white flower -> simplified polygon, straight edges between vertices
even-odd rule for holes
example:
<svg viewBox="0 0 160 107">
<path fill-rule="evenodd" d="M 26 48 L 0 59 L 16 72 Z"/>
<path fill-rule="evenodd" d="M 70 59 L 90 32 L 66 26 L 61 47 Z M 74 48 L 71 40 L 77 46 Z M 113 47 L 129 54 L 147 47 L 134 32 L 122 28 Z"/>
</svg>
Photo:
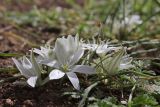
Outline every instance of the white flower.
<svg viewBox="0 0 160 107">
<path fill-rule="evenodd" d="M 106 75 L 113 75 L 119 73 L 117 72 L 124 69 L 128 69 L 134 66 L 131 65 L 132 58 L 131 58 L 127 56 L 128 55 L 124 56 L 125 52 L 125 49 L 123 48 L 121 49 L 116 53 L 112 56 L 107 58 L 105 60 L 101 60 L 99 61 L 101 64 L 102 65 L 97 68 L 101 71 L 99 72 L 102 73 Z"/>
<path fill-rule="evenodd" d="M 126 17 L 125 20 L 125 22 L 130 25 L 137 24 L 141 24 L 142 22 L 142 21 L 139 15 L 133 15 L 129 18 Z"/>
<path fill-rule="evenodd" d="M 139 15 L 132 15 L 128 17 L 126 17 L 124 18 L 126 19 L 122 20 L 122 24 L 121 22 L 122 26 L 124 26 L 124 24 L 128 26 L 128 27 L 132 27 L 133 25 L 137 25 L 142 23 L 142 21 Z"/>
<path fill-rule="evenodd" d="M 109 51 L 118 49 L 120 47 L 108 47 L 110 46 L 106 43 L 102 42 L 99 44 L 93 44 L 95 43 L 91 44 L 87 44 L 83 43 L 82 45 L 83 49 L 93 51 L 97 52 L 95 53 L 97 54 L 101 56 L 102 56 L 109 52 Z"/>
<path fill-rule="evenodd" d="M 63 77 L 66 74 L 69 79 L 74 87 L 75 89 L 79 90 L 80 88 L 79 84 L 79 80 L 76 74 L 74 73 L 76 72 L 88 74 L 92 74 L 95 73 L 94 67 L 93 69 L 92 67 L 85 65 L 75 65 L 80 59 L 83 55 L 84 54 L 84 50 L 79 42 L 79 39 L 77 35 L 75 38 L 69 35 L 67 38 L 61 38 L 57 39 L 57 40 L 55 44 L 55 50 L 58 64 L 54 66 L 57 69 L 52 70 L 50 74 L 49 73 L 49 78 L 52 79 L 59 79 Z"/>
<path fill-rule="evenodd" d="M 54 49 L 52 49 L 49 47 L 40 47 L 40 49 L 33 48 L 35 49 L 32 51 L 40 55 L 38 57 L 37 59 L 38 63 L 44 64 L 49 66 L 52 67 L 56 64 L 56 58 Z"/>
<path fill-rule="evenodd" d="M 109 52 L 110 51 L 119 49 L 119 47 L 110 47 L 106 44 L 101 44 L 101 46 L 100 44 L 96 50 L 96 53 L 100 56 L 102 56 Z"/>
<path fill-rule="evenodd" d="M 114 21 L 113 26 L 113 33 L 115 34 L 119 34 L 121 30 L 125 29 L 124 28 L 124 26 L 128 33 L 129 32 L 134 28 L 135 28 L 137 24 L 138 25 L 142 23 L 143 22 L 140 17 L 139 15 L 133 15 L 125 17 L 125 19 L 120 22 L 121 21 L 116 20 Z"/>
<path fill-rule="evenodd" d="M 129 17 L 125 17 L 125 20 L 122 21 L 122 26 L 125 27 L 126 25 L 126 29 L 129 31 L 130 31 L 137 25 L 141 24 L 142 22 L 142 20 L 141 20 L 139 15 L 133 15 Z M 124 24 L 125 24 L 125 25 L 124 26 Z"/>
<path fill-rule="evenodd" d="M 132 62 L 132 58 L 127 55 L 123 56 L 120 63 L 119 70 L 128 69 L 134 67 L 131 63 Z"/>
<path fill-rule="evenodd" d="M 82 45 L 83 49 L 87 50 L 94 51 L 98 48 L 98 44 L 92 43 L 94 44 L 91 44 L 87 43 L 89 44 L 83 43 Z"/>
<path fill-rule="evenodd" d="M 20 59 L 21 60 L 17 60 L 14 58 L 12 58 L 14 62 L 19 70 L 21 74 L 27 78 L 28 78 L 27 82 L 30 86 L 35 87 L 36 84 L 38 79 L 41 79 L 41 71 L 42 71 L 41 67 L 36 61 L 33 55 L 33 53 L 31 53 L 30 60 L 25 56 Z"/>
</svg>

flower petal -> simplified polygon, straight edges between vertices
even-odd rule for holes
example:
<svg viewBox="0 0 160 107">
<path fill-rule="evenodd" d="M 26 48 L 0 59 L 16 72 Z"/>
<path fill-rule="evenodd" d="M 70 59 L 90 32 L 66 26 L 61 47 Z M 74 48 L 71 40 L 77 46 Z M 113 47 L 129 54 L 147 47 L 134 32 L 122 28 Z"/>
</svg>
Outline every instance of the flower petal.
<svg viewBox="0 0 160 107">
<path fill-rule="evenodd" d="M 132 57 L 129 57 L 129 55 L 126 55 L 122 57 L 121 62 L 123 64 L 128 64 L 132 62 Z"/>
<path fill-rule="evenodd" d="M 102 63 L 100 62 L 102 64 L 102 68 L 103 66 L 104 68 L 107 72 L 103 72 L 106 73 L 108 74 L 106 75 L 111 75 L 115 74 L 119 71 L 119 67 L 121 63 L 121 60 L 124 54 L 125 54 L 125 50 L 123 47 L 122 49 L 115 53 L 114 54 L 114 55 L 110 57 L 106 56 L 105 60 L 102 61 Z"/>
<path fill-rule="evenodd" d="M 41 52 L 43 51 L 36 48 L 35 49 L 34 47 L 33 52 L 40 55 L 44 57 L 44 54 Z"/>
<path fill-rule="evenodd" d="M 106 53 L 107 50 L 108 52 L 108 44 L 104 44 L 99 46 L 98 46 L 96 50 L 96 52 L 97 54 Z"/>
<path fill-rule="evenodd" d="M 114 74 L 117 73 L 121 62 L 121 60 L 125 52 L 125 49 L 123 48 L 120 50 L 116 53 L 115 53 L 111 59 L 108 59 L 111 61 L 107 63 L 109 64 L 105 64 L 104 66 L 108 66 L 106 70 L 108 70 L 109 75 L 110 74 Z"/>
<path fill-rule="evenodd" d="M 134 67 L 132 64 L 120 64 L 119 69 L 119 70 L 128 69 Z"/>
<path fill-rule="evenodd" d="M 30 77 L 27 81 L 27 82 L 30 86 L 35 87 L 38 77 L 36 76 L 32 77 Z"/>
<path fill-rule="evenodd" d="M 57 39 L 57 40 L 55 44 L 55 49 L 56 55 L 58 60 L 61 65 L 65 64 L 68 59 L 67 60 L 68 56 L 64 54 L 67 52 L 65 50 L 65 46 L 63 44 L 63 40 L 62 42 L 63 39 L 64 38 L 60 39 Z"/>
<path fill-rule="evenodd" d="M 58 62 L 56 60 L 48 59 L 44 59 L 43 57 L 39 56 L 38 55 L 37 60 L 38 63 L 46 65 L 50 67 L 54 67 L 57 68 L 58 64 L 57 66 Z"/>
<path fill-rule="evenodd" d="M 132 15 L 130 19 L 129 24 L 132 24 L 130 25 L 135 24 L 141 24 L 142 22 L 142 20 L 141 20 L 139 15 Z"/>
<path fill-rule="evenodd" d="M 55 69 L 51 71 L 49 75 L 50 80 L 54 79 L 58 79 L 62 78 L 65 74 L 65 73 L 57 69 Z"/>
<path fill-rule="evenodd" d="M 75 89 L 80 90 L 79 81 L 79 80 L 76 74 L 72 72 L 68 72 L 67 75 L 70 81 L 74 87 Z"/>
<path fill-rule="evenodd" d="M 60 65 L 63 65 L 67 63 L 67 64 L 71 64 L 72 65 L 78 61 L 82 56 L 83 55 L 83 51 L 84 51 L 79 43 L 78 36 L 75 37 L 75 38 L 70 35 L 66 38 L 62 37 L 63 38 L 59 38 L 56 40 L 55 47 L 56 56 L 58 60 L 58 63 L 59 61 Z"/>
<path fill-rule="evenodd" d="M 58 64 L 56 60 L 52 61 L 47 61 L 49 62 L 42 61 L 42 64 L 44 64 L 50 67 L 55 67 L 56 69 L 58 65 L 56 64 Z"/>
<path fill-rule="evenodd" d="M 22 65 L 19 61 L 14 58 L 12 58 L 13 61 L 18 69 L 22 75 L 23 75 L 27 78 L 29 78 L 29 77 L 33 75 L 29 72 L 25 70 L 27 69 L 24 69 Z"/>
<path fill-rule="evenodd" d="M 83 55 L 84 54 L 84 50 L 83 49 L 79 49 L 74 55 L 72 59 L 71 60 L 70 66 L 71 66 L 78 62 Z"/>
<path fill-rule="evenodd" d="M 95 74 L 96 72 L 94 68 L 87 65 L 76 65 L 72 70 L 72 72 L 77 72 L 87 74 Z"/>
<path fill-rule="evenodd" d="M 39 76 L 41 75 L 42 68 L 41 68 L 40 64 L 38 64 L 36 59 L 35 58 L 33 51 L 31 51 L 30 58 L 30 59 L 32 63 L 33 68 L 32 73 L 34 73 L 34 75 Z"/>
<path fill-rule="evenodd" d="M 83 43 L 82 46 L 83 49 L 86 50 L 95 51 L 97 49 L 98 45 L 96 44 L 87 44 Z"/>
<path fill-rule="evenodd" d="M 22 64 L 24 68 L 28 69 L 32 69 L 33 65 L 32 67 L 32 64 L 29 59 L 25 56 L 23 56 Z"/>
<path fill-rule="evenodd" d="M 122 57 L 119 68 L 120 70 L 127 69 L 134 67 L 131 63 L 132 62 L 132 58 L 127 55 L 123 56 L 125 57 Z"/>
</svg>

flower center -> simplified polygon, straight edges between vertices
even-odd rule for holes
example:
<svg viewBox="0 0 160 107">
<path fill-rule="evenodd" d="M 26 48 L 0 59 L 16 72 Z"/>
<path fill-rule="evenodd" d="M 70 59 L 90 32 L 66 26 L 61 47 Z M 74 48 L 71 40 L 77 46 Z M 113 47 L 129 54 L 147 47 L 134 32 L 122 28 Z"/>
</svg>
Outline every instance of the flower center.
<svg viewBox="0 0 160 107">
<path fill-rule="evenodd" d="M 64 72 L 68 72 L 69 68 L 70 67 L 66 64 L 65 63 L 62 67 L 62 69 Z"/>
</svg>

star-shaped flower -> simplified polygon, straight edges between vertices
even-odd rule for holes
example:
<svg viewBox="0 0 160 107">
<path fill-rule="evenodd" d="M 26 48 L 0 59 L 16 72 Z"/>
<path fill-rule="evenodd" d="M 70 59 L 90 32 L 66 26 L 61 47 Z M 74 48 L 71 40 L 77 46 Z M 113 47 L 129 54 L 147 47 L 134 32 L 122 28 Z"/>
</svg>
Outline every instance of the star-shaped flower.
<svg viewBox="0 0 160 107">
<path fill-rule="evenodd" d="M 94 44 L 90 43 L 87 43 L 89 44 L 83 43 L 82 45 L 83 49 L 93 51 L 97 52 L 95 53 L 98 54 L 100 56 L 102 56 L 109 52 L 110 51 L 115 50 L 120 48 L 118 47 L 109 46 L 108 43 L 102 42 L 99 44 L 92 43 Z"/>
<path fill-rule="evenodd" d="M 35 87 L 35 86 L 37 82 L 41 82 L 41 72 L 42 70 L 41 65 L 38 64 L 34 57 L 33 52 L 31 52 L 31 55 L 29 60 L 26 56 L 25 56 L 21 58 L 18 60 L 17 60 L 14 58 L 12 58 L 14 62 L 19 70 L 21 74 L 27 78 L 28 78 L 27 82 L 30 86 Z"/>
<path fill-rule="evenodd" d="M 88 74 L 93 74 L 95 73 L 95 69 L 87 65 L 76 65 L 76 64 L 80 59 L 83 55 L 84 54 L 84 50 L 81 45 L 79 41 L 79 39 L 77 35 L 75 38 L 69 35 L 67 38 L 58 38 L 55 44 L 55 51 L 57 59 L 57 63 L 54 67 L 57 69 L 52 70 L 50 74 L 49 73 L 49 77 L 52 81 L 52 79 L 59 79 L 63 77 L 66 74 L 69 79 L 74 87 L 75 89 L 79 90 L 80 88 L 79 84 L 79 80 L 75 72 L 83 73 Z"/>
</svg>

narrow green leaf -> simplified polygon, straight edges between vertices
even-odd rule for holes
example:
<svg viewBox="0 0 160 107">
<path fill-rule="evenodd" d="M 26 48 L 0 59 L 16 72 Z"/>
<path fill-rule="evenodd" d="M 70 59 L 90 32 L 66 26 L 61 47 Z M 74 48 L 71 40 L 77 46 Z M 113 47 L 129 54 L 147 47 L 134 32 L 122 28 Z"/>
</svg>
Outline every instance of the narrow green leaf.
<svg viewBox="0 0 160 107">
<path fill-rule="evenodd" d="M 86 100 L 90 91 L 101 82 L 99 81 L 96 82 L 88 87 L 89 88 L 86 88 L 84 92 L 83 97 L 78 106 L 79 107 L 84 107 L 85 103 Z"/>
<path fill-rule="evenodd" d="M 35 68 L 36 74 L 37 72 L 40 77 L 41 73 L 41 68 L 36 61 L 35 58 L 33 51 L 32 49 L 30 56 L 31 55 L 30 57 L 31 59 L 32 64 L 34 65 L 34 70 Z"/>
<path fill-rule="evenodd" d="M 8 67 L 4 68 L 0 68 L 0 72 L 18 72 L 18 69 L 13 67 Z"/>
<path fill-rule="evenodd" d="M 11 57 L 22 56 L 22 54 L 12 53 L 0 53 L 0 57 Z"/>
</svg>

